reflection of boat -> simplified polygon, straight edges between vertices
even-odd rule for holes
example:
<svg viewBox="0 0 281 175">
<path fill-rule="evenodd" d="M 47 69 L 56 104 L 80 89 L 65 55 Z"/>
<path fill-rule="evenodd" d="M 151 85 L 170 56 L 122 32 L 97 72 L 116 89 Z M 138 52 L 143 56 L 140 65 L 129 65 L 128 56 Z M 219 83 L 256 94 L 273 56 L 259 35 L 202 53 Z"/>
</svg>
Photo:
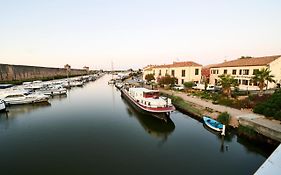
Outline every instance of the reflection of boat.
<svg viewBox="0 0 281 175">
<path fill-rule="evenodd" d="M 205 116 L 203 116 L 203 120 L 206 125 L 210 128 L 216 131 L 221 132 L 222 135 L 225 135 L 225 126 L 221 123 L 209 117 Z"/>
<path fill-rule="evenodd" d="M 10 106 L 8 109 L 8 113 L 6 114 L 8 118 L 10 117 L 14 117 L 20 114 L 27 113 L 29 113 L 35 110 L 43 108 L 50 107 L 51 105 L 51 104 L 47 102 L 48 103 L 42 103 L 30 104 L 22 105 Z"/>
<path fill-rule="evenodd" d="M 175 109 L 171 102 L 171 99 L 164 97 L 159 96 L 159 91 L 157 90 L 151 90 L 144 88 L 129 88 L 128 90 L 124 88 L 121 89 L 121 94 L 128 99 L 128 101 L 143 112 L 149 113 L 154 116 L 165 120 L 168 118 L 162 116 L 166 116 L 170 114 L 170 112 L 174 111 Z"/>
<path fill-rule="evenodd" d="M 145 114 L 141 113 L 134 108 L 133 109 L 133 105 L 126 100 L 124 98 L 123 102 L 127 104 L 128 110 L 129 111 L 127 111 L 130 116 L 134 116 L 139 122 L 146 132 L 153 136 L 153 137 L 160 138 L 166 140 L 169 134 L 170 135 L 175 129 L 175 125 L 171 119 L 170 118 L 166 121 L 168 122 L 164 122 L 148 115 L 149 114 Z"/>
<path fill-rule="evenodd" d="M 43 102 L 47 102 L 49 98 L 50 97 L 42 94 L 33 93 L 31 94 L 26 93 L 26 91 L 7 91 L 4 93 L 0 95 L 1 99 L 3 99 L 7 105 L 23 104 L 34 103 Z"/>
</svg>

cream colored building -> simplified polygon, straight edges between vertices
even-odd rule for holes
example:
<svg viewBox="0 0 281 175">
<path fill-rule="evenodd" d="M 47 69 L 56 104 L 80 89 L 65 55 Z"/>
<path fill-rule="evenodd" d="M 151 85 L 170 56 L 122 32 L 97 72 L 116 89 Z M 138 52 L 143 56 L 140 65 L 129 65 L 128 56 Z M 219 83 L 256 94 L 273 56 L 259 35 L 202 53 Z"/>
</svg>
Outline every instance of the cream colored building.
<svg viewBox="0 0 281 175">
<path fill-rule="evenodd" d="M 162 77 L 162 76 L 169 75 L 174 77 L 178 79 L 178 80 L 177 84 L 181 85 L 185 82 L 189 82 L 191 81 L 196 83 L 200 83 L 201 77 L 201 73 L 202 65 L 198 64 L 194 62 L 189 61 L 187 62 L 174 62 L 173 64 L 163 65 L 150 65 L 144 68 L 143 71 L 143 79 L 145 79 L 145 76 L 148 74 L 154 74 L 155 80 L 156 80 Z"/>
<path fill-rule="evenodd" d="M 217 84 L 218 80 L 220 79 L 219 76 L 223 74 L 228 74 L 232 76 L 236 79 L 237 79 L 239 85 L 239 89 L 244 90 L 259 90 L 258 86 L 251 81 L 251 79 L 254 75 L 254 72 L 263 68 L 269 68 L 270 71 L 271 69 L 271 74 L 274 75 L 274 79 L 277 83 L 268 83 L 267 87 L 268 89 L 273 88 L 280 86 L 281 80 L 281 55 L 277 55 L 275 56 L 258 57 L 254 58 L 242 58 L 230 61 L 227 61 L 223 63 L 212 66 L 210 70 L 210 84 Z"/>
</svg>

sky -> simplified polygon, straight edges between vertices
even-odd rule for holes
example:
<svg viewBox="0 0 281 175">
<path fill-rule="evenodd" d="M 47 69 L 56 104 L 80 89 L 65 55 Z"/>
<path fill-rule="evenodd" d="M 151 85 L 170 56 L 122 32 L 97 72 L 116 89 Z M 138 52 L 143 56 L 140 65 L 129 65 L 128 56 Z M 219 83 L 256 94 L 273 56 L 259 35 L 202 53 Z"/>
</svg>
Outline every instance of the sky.
<svg viewBox="0 0 281 175">
<path fill-rule="evenodd" d="M 92 69 L 105 69 L 110 70 L 112 62 L 114 69 L 138 69 L 150 64 L 168 64 L 174 61 L 193 61 L 203 65 L 218 63 L 244 56 L 258 56 L 277 55 L 281 54 L 281 1 L 275 0 L 183 0 L 46 0 L 0 0 L 0 63 L 29 65 L 53 67 L 62 67 L 66 64 L 70 64 L 74 68 L 81 68 L 88 65 Z"/>
</svg>

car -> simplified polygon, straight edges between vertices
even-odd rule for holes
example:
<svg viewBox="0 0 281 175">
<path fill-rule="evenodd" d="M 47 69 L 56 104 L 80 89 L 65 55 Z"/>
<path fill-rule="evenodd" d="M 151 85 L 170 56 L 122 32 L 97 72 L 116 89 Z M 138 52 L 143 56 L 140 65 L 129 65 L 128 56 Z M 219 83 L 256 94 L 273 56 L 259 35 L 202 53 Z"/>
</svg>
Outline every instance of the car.
<svg viewBox="0 0 281 175">
<path fill-rule="evenodd" d="M 195 89 L 200 90 L 205 90 L 205 85 L 203 84 L 197 84 L 197 85 L 191 88 Z M 207 91 L 214 91 L 215 90 L 215 86 L 210 84 L 208 84 L 206 88 Z"/>
<path fill-rule="evenodd" d="M 179 85 L 177 85 L 171 88 L 174 90 L 184 90 L 184 86 Z"/>
</svg>

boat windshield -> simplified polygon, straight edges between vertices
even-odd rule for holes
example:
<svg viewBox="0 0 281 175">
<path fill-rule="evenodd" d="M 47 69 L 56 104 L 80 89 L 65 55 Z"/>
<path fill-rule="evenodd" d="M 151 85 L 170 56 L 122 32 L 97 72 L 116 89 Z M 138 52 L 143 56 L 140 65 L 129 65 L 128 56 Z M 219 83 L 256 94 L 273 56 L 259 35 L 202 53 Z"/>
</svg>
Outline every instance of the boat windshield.
<svg viewBox="0 0 281 175">
<path fill-rule="evenodd" d="M 159 98 L 160 95 L 159 92 L 144 92 L 143 95 L 144 98 L 156 98 L 154 99 Z"/>
</svg>

